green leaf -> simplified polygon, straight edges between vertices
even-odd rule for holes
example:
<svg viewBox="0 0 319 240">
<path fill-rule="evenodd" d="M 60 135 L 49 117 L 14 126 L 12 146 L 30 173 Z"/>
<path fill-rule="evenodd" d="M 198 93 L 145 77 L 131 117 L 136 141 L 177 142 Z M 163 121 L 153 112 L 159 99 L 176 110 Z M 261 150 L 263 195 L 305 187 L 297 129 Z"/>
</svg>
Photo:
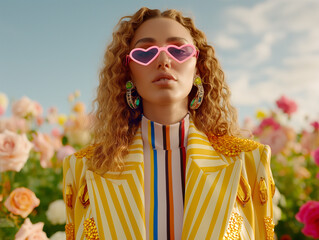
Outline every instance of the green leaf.
<svg viewBox="0 0 319 240">
<path fill-rule="evenodd" d="M 15 224 L 11 221 L 5 218 L 0 218 L 0 228 L 10 228 L 15 227 Z"/>
<path fill-rule="evenodd" d="M 62 143 L 64 146 L 68 144 L 68 138 L 65 136 L 63 136 L 62 141 Z"/>
</svg>

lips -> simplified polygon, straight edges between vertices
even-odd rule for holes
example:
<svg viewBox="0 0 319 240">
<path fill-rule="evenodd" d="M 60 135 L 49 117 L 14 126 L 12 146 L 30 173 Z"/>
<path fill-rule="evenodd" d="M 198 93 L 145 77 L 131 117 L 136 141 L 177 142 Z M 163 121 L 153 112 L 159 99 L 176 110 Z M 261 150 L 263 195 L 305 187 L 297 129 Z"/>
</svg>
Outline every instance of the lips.
<svg viewBox="0 0 319 240">
<path fill-rule="evenodd" d="M 175 77 L 170 74 L 166 73 L 161 73 L 163 74 L 159 74 L 152 82 L 153 83 L 157 82 L 163 79 L 169 80 L 173 80 L 176 81 Z"/>
</svg>

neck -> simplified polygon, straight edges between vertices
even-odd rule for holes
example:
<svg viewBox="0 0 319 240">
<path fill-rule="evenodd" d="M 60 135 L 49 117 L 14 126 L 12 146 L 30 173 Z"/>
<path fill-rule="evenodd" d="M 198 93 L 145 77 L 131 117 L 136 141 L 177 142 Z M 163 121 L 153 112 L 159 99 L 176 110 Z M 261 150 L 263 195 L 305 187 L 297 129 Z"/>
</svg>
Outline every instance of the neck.
<svg viewBox="0 0 319 240">
<path fill-rule="evenodd" d="M 170 125 L 179 122 L 185 117 L 188 112 L 187 101 L 184 101 L 179 103 L 164 105 L 155 105 L 152 103 L 144 102 L 143 100 L 143 113 L 147 119 L 165 125 Z"/>
</svg>

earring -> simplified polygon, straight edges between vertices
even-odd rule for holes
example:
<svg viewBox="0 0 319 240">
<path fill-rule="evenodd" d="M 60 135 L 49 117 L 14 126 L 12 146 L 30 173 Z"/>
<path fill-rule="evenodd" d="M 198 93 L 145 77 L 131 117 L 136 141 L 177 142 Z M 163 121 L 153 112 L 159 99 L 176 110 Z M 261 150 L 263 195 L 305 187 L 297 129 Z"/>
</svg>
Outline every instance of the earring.
<svg viewBox="0 0 319 240">
<path fill-rule="evenodd" d="M 126 84 L 126 98 L 127 102 L 131 109 L 137 109 L 140 103 L 140 96 L 139 98 L 138 94 L 134 94 L 137 95 L 136 99 L 134 100 L 133 101 L 132 92 L 135 88 L 135 87 L 132 81 L 127 81 Z"/>
<path fill-rule="evenodd" d="M 190 108 L 195 110 L 198 109 L 201 104 L 203 100 L 204 93 L 204 89 L 203 87 L 201 78 L 199 76 L 195 76 L 194 83 L 194 87 L 195 85 L 198 89 L 196 95 L 193 99 L 190 104 Z"/>
</svg>

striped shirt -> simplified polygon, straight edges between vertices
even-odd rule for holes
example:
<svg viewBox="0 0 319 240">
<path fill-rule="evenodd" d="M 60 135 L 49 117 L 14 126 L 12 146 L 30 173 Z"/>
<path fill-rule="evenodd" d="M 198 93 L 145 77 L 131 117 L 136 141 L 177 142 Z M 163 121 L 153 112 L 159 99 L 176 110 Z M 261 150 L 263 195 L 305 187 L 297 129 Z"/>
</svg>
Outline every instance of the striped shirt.
<svg viewBox="0 0 319 240">
<path fill-rule="evenodd" d="M 185 183 L 185 169 L 186 151 L 189 123 L 189 113 L 185 118 L 178 123 L 170 125 L 162 125 L 149 120 L 143 115 L 141 125 L 143 143 L 144 159 L 144 175 L 145 207 L 146 233 L 147 239 L 181 239 L 182 233 Z"/>
</svg>

